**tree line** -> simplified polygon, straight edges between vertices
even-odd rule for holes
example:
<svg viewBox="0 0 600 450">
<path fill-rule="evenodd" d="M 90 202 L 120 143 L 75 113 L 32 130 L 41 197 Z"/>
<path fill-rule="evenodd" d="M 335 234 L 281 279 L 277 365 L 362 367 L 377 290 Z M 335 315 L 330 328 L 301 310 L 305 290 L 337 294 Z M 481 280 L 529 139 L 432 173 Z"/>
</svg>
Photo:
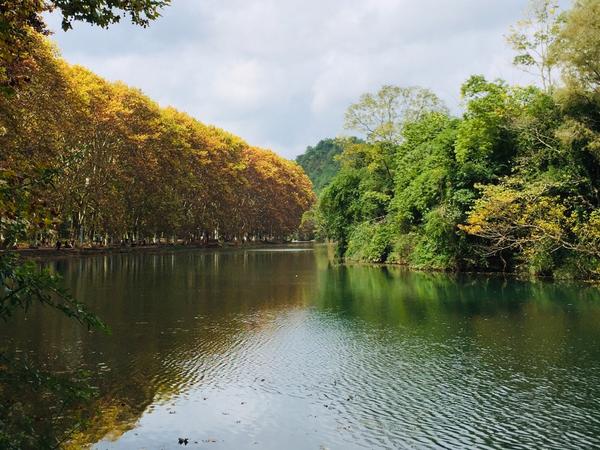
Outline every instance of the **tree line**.
<svg viewBox="0 0 600 450">
<path fill-rule="evenodd" d="M 367 141 L 337 139 L 343 150 L 337 158 L 342 167 L 320 194 L 318 207 L 305 215 L 303 229 L 315 225 L 320 236 L 337 241 L 339 255 L 349 260 L 398 263 L 416 268 L 446 270 L 507 271 L 559 277 L 598 278 L 600 274 L 600 0 L 578 0 L 571 9 L 561 14 L 555 2 L 548 0 L 532 0 L 528 17 L 511 30 L 508 41 L 518 53 L 514 64 L 540 77 L 540 86 L 512 86 L 501 80 L 490 81 L 481 76 L 472 76 L 461 87 L 464 115 L 455 118 L 432 91 L 416 87 L 385 86 L 375 93 L 364 95 L 346 111 L 346 127 L 364 136 Z"/>
<path fill-rule="evenodd" d="M 4 195 L 1 207 L 3 247 L 12 247 L 21 239 L 36 244 L 63 239 L 83 243 L 151 242 L 161 238 L 205 242 L 210 240 L 286 239 L 296 230 L 303 212 L 309 208 L 314 198 L 309 180 L 297 164 L 282 158 L 270 151 L 251 146 L 238 137 L 215 127 L 203 124 L 188 115 L 173 108 L 162 108 L 138 90 L 119 82 L 111 83 L 80 66 L 70 65 L 59 57 L 55 48 L 42 35 L 36 35 L 27 55 L 33 65 L 31 79 L 10 94 L 0 97 L 0 173 Z M 31 184 L 25 199 L 12 196 L 12 188 Z"/>
</svg>

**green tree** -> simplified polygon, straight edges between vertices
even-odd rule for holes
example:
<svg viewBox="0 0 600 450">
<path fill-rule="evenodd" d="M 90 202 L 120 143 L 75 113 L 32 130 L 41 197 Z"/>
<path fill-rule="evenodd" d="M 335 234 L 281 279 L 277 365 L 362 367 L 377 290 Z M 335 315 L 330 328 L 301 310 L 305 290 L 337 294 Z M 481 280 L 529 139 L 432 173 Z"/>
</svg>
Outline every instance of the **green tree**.
<svg viewBox="0 0 600 450">
<path fill-rule="evenodd" d="M 320 197 L 319 206 L 323 230 L 327 237 L 336 241 L 338 254 L 343 257 L 348 244 L 348 239 L 351 227 L 356 221 L 361 219 L 360 206 L 360 188 L 361 178 L 360 171 L 353 169 L 347 169 L 339 172 L 329 185 L 325 187 Z"/>
<path fill-rule="evenodd" d="M 596 0 L 577 0 L 573 8 L 564 14 L 564 24 L 560 29 L 557 39 L 552 48 L 554 58 L 560 65 L 568 82 L 580 84 L 585 90 L 597 92 L 600 87 L 600 2 Z"/>
<path fill-rule="evenodd" d="M 507 41 L 517 53 L 513 61 L 515 65 L 525 71 L 539 77 L 545 92 L 551 92 L 554 86 L 554 72 L 555 62 L 552 56 L 551 49 L 557 36 L 560 27 L 561 19 L 558 2 L 554 0 L 529 0 L 526 17 L 511 28 L 510 33 L 507 37 Z"/>
<path fill-rule="evenodd" d="M 362 95 L 357 103 L 350 105 L 345 114 L 345 128 L 362 133 L 369 143 L 380 142 L 399 144 L 402 140 L 402 131 L 405 124 L 419 120 L 425 113 L 433 111 L 447 112 L 443 103 L 434 93 L 427 89 L 419 87 L 403 87 L 388 85 L 384 85 L 375 94 L 367 93 Z"/>
<path fill-rule="evenodd" d="M 347 126 L 367 135 L 366 143 L 345 146 L 339 158 L 342 169 L 322 195 L 319 207 L 327 235 L 338 241 L 341 254 L 349 259 L 396 262 L 414 267 L 446 270 L 477 269 L 521 272 L 562 277 L 595 278 L 600 276 L 600 257 L 598 251 L 600 195 L 600 78 L 597 64 L 600 45 L 600 1 L 581 0 L 561 16 L 554 1 L 538 0 L 531 3 L 528 17 L 512 30 L 509 40 L 518 53 L 514 63 L 539 74 L 543 86 L 511 86 L 501 80 L 489 81 L 481 76 L 471 76 L 461 88 L 465 111 L 461 118 L 452 118 L 433 102 L 426 108 L 405 108 L 406 91 L 388 85 L 375 95 L 367 94 L 349 108 L 346 118 Z M 556 87 L 553 69 L 558 65 L 563 70 L 564 86 Z"/>
</svg>

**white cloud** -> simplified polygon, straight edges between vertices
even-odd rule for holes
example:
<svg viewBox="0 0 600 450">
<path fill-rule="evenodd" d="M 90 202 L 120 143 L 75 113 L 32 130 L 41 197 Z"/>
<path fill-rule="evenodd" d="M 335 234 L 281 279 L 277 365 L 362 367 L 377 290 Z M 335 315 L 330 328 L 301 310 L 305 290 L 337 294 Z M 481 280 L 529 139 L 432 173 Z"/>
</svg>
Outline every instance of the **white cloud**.
<svg viewBox="0 0 600 450">
<path fill-rule="evenodd" d="M 112 80 L 118 79 L 140 88 L 163 105 L 170 104 L 197 117 L 238 134 L 251 143 L 271 148 L 288 157 L 293 157 L 320 139 L 342 133 L 343 112 L 362 92 L 375 90 L 383 83 L 426 86 L 437 92 L 454 110 L 458 110 L 460 85 L 470 74 L 481 73 L 491 78 L 502 77 L 512 81 L 526 81 L 526 77 L 510 66 L 511 53 L 504 43 L 503 33 L 520 17 L 526 1 L 519 0 L 174 0 L 172 6 L 164 10 L 163 16 L 146 30 L 124 23 L 104 30 L 77 23 L 72 31 L 54 34 L 67 60 L 84 65 Z M 55 13 L 50 19 L 51 26 L 57 31 L 59 21 Z"/>
<path fill-rule="evenodd" d="M 256 60 L 248 60 L 244 61 L 239 61 L 224 65 L 216 74 L 213 85 L 213 91 L 217 97 L 223 101 L 232 108 L 247 108 L 251 110 L 259 107 L 262 100 L 263 102 L 268 94 L 267 77 L 267 73 Z"/>
</svg>

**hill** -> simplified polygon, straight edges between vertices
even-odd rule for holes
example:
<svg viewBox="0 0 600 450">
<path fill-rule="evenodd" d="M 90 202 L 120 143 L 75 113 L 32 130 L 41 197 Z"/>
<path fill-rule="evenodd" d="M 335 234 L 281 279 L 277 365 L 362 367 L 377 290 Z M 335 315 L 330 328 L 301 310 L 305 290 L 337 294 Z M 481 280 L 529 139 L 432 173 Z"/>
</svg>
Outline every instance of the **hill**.
<svg viewBox="0 0 600 450">
<path fill-rule="evenodd" d="M 300 155 L 296 158 L 296 162 L 302 167 L 312 182 L 315 192 L 319 193 L 332 179 L 336 175 L 340 168 L 339 162 L 334 158 L 342 152 L 343 149 L 336 139 L 323 139 L 315 147 L 308 146 L 304 154 Z"/>
</svg>

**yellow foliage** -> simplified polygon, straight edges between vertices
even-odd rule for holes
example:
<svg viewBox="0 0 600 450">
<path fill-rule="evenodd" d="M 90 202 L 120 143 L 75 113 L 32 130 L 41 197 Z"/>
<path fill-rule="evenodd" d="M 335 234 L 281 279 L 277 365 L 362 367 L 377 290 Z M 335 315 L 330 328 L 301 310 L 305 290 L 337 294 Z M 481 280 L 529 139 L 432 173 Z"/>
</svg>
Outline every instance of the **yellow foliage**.
<svg viewBox="0 0 600 450">
<path fill-rule="evenodd" d="M 55 215 L 68 226 L 72 237 L 86 239 L 108 235 L 118 239 L 127 234 L 149 237 L 159 234 L 194 236 L 218 230 L 220 236 L 243 238 L 260 235 L 282 237 L 290 235 L 299 225 L 302 215 L 314 201 L 310 181 L 300 167 L 270 151 L 251 147 L 242 139 L 214 126 L 207 125 L 173 108 L 162 108 L 139 90 L 120 82 L 110 83 L 83 67 L 69 65 L 58 57 L 55 50 L 46 40 L 39 38 L 39 47 L 33 56 L 39 69 L 33 81 L 20 89 L 18 95 L 0 97 L 0 129 L 7 131 L 0 134 L 0 169 L 18 174 L 11 178 L 3 177 L 4 182 L 18 183 L 23 177 L 34 176 L 41 169 L 56 169 L 59 174 L 54 183 L 55 190 L 35 193 L 50 205 Z M 56 232 L 56 221 L 50 221 L 41 232 Z M 31 232 L 41 231 L 32 227 Z"/>
</svg>

